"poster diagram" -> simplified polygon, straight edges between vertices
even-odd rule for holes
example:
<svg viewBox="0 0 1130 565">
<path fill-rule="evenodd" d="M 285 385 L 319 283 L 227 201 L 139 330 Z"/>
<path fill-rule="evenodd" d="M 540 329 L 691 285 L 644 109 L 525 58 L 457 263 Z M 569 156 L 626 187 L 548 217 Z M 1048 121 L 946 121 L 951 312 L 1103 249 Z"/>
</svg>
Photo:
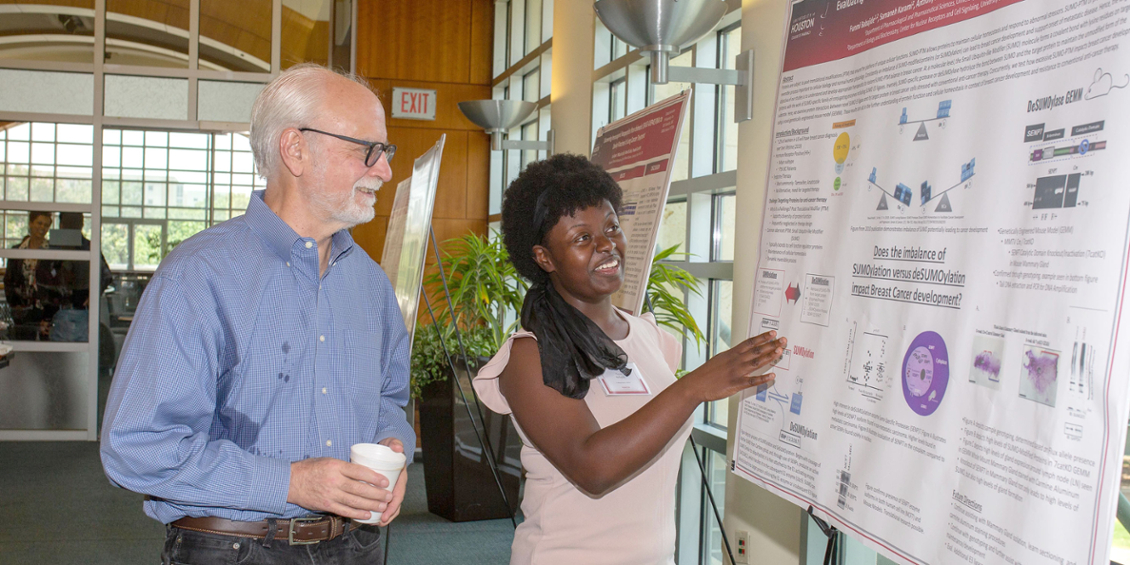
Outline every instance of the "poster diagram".
<svg viewBox="0 0 1130 565">
<path fill-rule="evenodd" d="M 858 324 L 852 324 L 849 336 L 848 347 L 850 355 L 846 364 L 848 368 L 847 380 L 855 391 L 869 400 L 880 401 L 890 385 L 890 380 L 887 359 L 888 336 L 873 332 L 858 333 Z"/>
<path fill-rule="evenodd" d="M 916 120 L 909 120 L 906 107 L 902 107 L 902 112 L 899 118 L 899 134 L 903 133 L 904 129 L 910 127 L 914 124 L 918 124 L 912 141 L 925 141 L 929 139 L 927 124 L 934 122 L 937 128 L 944 129 L 950 114 L 952 104 L 952 100 L 942 100 L 938 105 L 936 116 L 924 119 Z"/>
<path fill-rule="evenodd" d="M 948 383 L 949 369 L 948 354 L 944 340 L 936 332 L 928 331 L 918 335 L 907 350 L 902 365 L 902 381 L 905 400 L 914 412 L 922 416 L 928 416 L 937 410 L 945 394 Z"/>
<path fill-rule="evenodd" d="M 997 0 L 981 2 L 932 2 L 800 0 L 791 4 L 773 126 L 763 222 L 750 300 L 749 336 L 771 328 L 789 339 L 790 351 L 775 365 L 775 384 L 739 402 L 732 472 L 818 515 L 899 564 L 976 563 L 990 565 L 1107 565 L 1125 439 L 1130 380 L 1130 317 L 1125 313 L 1130 245 L 1130 160 L 1123 155 L 1130 139 L 1130 37 L 1124 33 L 1124 5 L 1066 0 Z"/>
</svg>

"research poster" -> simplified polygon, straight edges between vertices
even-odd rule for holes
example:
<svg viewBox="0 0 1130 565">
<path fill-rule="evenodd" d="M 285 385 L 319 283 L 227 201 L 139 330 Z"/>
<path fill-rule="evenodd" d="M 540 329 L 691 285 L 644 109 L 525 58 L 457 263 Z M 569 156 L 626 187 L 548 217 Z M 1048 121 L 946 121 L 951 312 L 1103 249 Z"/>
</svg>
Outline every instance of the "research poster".
<svg viewBox="0 0 1130 565">
<path fill-rule="evenodd" d="M 1127 325 L 1124 310 L 1130 217 L 1130 23 L 1130 1 L 1040 0 L 807 0 L 791 5 L 775 113 L 771 159 L 749 333 L 776 330 L 790 340 L 772 386 L 747 394 L 740 404 L 732 471 L 794 502 L 899 563 L 1107 564 L 1122 466 L 1127 419 Z"/>
<path fill-rule="evenodd" d="M 637 316 L 642 310 L 659 228 L 671 181 L 671 174 L 685 114 L 690 103 L 691 91 L 687 90 L 603 127 L 598 131 L 591 159 L 611 174 L 623 191 L 622 206 L 619 216 L 620 226 L 627 239 L 624 270 L 625 275 L 621 289 L 612 296 L 613 305 Z"/>
<path fill-rule="evenodd" d="M 438 182 L 440 166 L 446 136 L 444 133 L 435 145 L 415 160 L 412 176 L 398 184 L 388 224 L 382 256 L 382 266 L 392 285 L 408 330 L 410 347 L 413 340 L 426 256 L 428 239 Z"/>
</svg>

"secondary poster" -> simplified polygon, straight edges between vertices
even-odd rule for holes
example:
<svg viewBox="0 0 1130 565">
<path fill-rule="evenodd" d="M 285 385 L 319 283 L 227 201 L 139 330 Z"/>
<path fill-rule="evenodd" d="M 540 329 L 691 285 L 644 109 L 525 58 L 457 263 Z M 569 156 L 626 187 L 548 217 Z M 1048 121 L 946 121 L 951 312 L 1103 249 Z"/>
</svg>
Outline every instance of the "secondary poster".
<svg viewBox="0 0 1130 565">
<path fill-rule="evenodd" d="M 438 182 L 440 166 L 446 136 L 444 133 L 435 145 L 415 160 L 411 177 L 399 183 L 390 215 L 382 258 L 382 265 L 392 285 L 403 315 L 411 341 L 414 337 L 416 318 L 425 263 L 425 256 Z"/>
<path fill-rule="evenodd" d="M 773 385 L 742 398 L 732 470 L 807 509 L 900 563 L 1107 564 L 1127 425 L 1126 282 L 1130 163 L 1130 85 L 1129 2 L 1038 0 L 806 0 L 792 5 L 778 91 L 766 201 L 749 334 L 774 329 L 790 340 Z"/>
<path fill-rule="evenodd" d="M 603 127 L 598 131 L 591 159 L 611 174 L 623 191 L 622 206 L 619 215 L 620 226 L 627 239 L 623 285 L 612 297 L 613 305 L 638 316 L 643 305 L 662 214 L 670 187 L 671 175 L 685 114 L 690 103 L 689 89 Z"/>
</svg>

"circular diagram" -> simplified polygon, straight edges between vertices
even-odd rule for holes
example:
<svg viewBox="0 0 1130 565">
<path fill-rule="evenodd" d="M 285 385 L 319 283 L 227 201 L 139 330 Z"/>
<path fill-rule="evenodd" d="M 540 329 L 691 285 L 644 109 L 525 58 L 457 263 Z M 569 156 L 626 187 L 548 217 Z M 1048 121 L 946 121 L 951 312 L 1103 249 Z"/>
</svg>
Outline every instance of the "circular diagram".
<svg viewBox="0 0 1130 565">
<path fill-rule="evenodd" d="M 936 332 L 928 331 L 920 334 L 913 340 L 904 357 L 902 368 L 902 376 L 904 396 L 910 408 L 920 415 L 927 416 L 936 411 L 944 395 L 948 381 L 948 353 L 943 339 Z"/>
<path fill-rule="evenodd" d="M 837 175 L 842 174 L 844 168 L 844 164 L 847 158 L 850 146 L 850 136 L 845 132 L 839 135 L 835 142 L 833 150 L 833 156 L 836 164 L 835 169 Z"/>
</svg>

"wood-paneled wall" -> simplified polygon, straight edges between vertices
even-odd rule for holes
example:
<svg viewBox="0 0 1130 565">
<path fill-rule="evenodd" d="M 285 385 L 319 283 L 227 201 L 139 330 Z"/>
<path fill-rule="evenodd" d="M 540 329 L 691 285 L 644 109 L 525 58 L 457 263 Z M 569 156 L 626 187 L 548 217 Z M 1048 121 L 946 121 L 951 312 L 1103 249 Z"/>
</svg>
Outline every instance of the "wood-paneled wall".
<svg viewBox="0 0 1130 565">
<path fill-rule="evenodd" d="M 492 0 L 361 0 L 358 7 L 357 73 L 368 78 L 384 100 L 390 142 L 399 146 L 392 165 L 393 179 L 378 194 L 374 222 L 354 228 L 353 237 L 376 261 L 380 262 L 388 220 L 397 184 L 410 176 L 414 159 L 433 145 L 442 134 L 447 134 L 433 219 L 437 239 L 441 242 L 468 233 L 486 233 L 489 191 L 489 137 L 461 114 L 456 104 L 460 101 L 491 98 L 491 48 L 494 4 Z M 393 87 L 433 89 L 437 91 L 436 118 L 433 122 L 391 118 L 391 97 Z M 428 264 L 434 263 L 434 256 L 429 249 Z"/>
</svg>

